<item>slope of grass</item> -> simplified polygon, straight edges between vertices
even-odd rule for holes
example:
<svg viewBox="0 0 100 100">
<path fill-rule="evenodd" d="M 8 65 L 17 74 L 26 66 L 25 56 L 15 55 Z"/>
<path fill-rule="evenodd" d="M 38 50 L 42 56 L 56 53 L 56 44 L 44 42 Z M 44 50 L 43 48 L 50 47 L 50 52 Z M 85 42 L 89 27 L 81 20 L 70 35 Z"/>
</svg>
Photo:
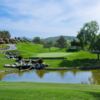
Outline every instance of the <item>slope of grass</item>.
<svg viewBox="0 0 100 100">
<path fill-rule="evenodd" d="M 93 54 L 87 51 L 79 51 L 81 52 L 76 52 L 71 54 L 66 57 L 67 59 L 62 61 L 59 65 L 60 66 L 74 67 L 78 67 L 85 66 L 83 67 L 92 66 L 100 66 L 100 61 L 97 61 L 97 55 L 95 54 Z"/>
<path fill-rule="evenodd" d="M 50 58 L 55 57 L 64 57 L 67 59 L 63 60 L 56 59 L 54 60 L 55 59 L 51 60 L 45 60 L 45 63 L 49 64 L 50 67 L 73 67 L 88 66 L 99 66 L 100 64 L 100 60 L 99 62 L 95 62 L 96 57 L 97 59 L 96 55 L 91 53 L 87 51 L 83 51 L 77 52 L 72 53 L 64 52 L 65 51 L 57 48 L 52 47 L 50 51 L 48 48 L 43 48 L 43 46 L 39 44 L 25 43 L 19 43 L 16 45 L 18 50 L 22 56 L 26 58 L 33 57 L 52 57 Z M 3 54 L 0 54 L 0 68 L 4 68 L 2 66 L 7 63 L 11 63 L 14 61 L 12 60 L 6 59 Z"/>
<path fill-rule="evenodd" d="M 20 51 L 23 56 L 28 57 L 34 57 L 32 56 L 39 57 L 60 57 L 65 56 L 70 60 L 79 59 L 88 58 L 92 59 L 90 58 L 96 58 L 96 55 L 88 52 L 87 51 L 83 51 L 72 53 L 68 53 L 63 50 L 64 49 L 59 49 L 54 47 L 49 50 L 48 48 L 43 48 L 43 45 L 39 44 L 27 43 L 19 43 L 15 46 L 17 46 L 18 51 Z"/>
<path fill-rule="evenodd" d="M 11 64 L 15 62 L 14 60 L 8 59 L 3 55 L 5 54 L 0 54 L 0 69 L 4 69 L 3 65 L 4 67 L 4 64 Z"/>
<path fill-rule="evenodd" d="M 70 60 L 81 59 L 96 59 L 97 58 L 96 54 L 93 54 L 87 51 L 82 51 L 78 52 L 72 53 L 72 55 L 70 55 L 67 57 L 69 61 Z"/>
<path fill-rule="evenodd" d="M 27 43 L 19 43 L 15 46 L 17 46 L 18 51 L 20 51 L 20 53 L 21 53 L 23 57 L 32 57 L 37 55 L 37 53 L 41 53 L 50 52 L 55 52 L 59 51 L 59 49 L 54 47 L 50 48 L 52 49 L 44 48 L 43 49 L 43 45 L 39 44 Z"/>
<path fill-rule="evenodd" d="M 88 66 L 99 66 L 100 65 L 100 61 L 96 62 L 98 61 L 96 61 L 97 57 L 96 55 L 86 51 L 79 51 L 81 52 L 69 53 L 57 53 L 55 54 L 57 55 L 53 55 L 53 52 L 50 56 L 50 57 L 53 56 L 53 57 L 56 56 L 55 57 L 60 55 L 61 57 L 61 55 L 65 57 L 67 59 L 63 60 L 50 60 L 52 61 L 48 60 L 44 61 L 49 64 L 50 64 L 50 67 L 73 67 Z M 42 57 L 44 53 L 44 57 L 45 56 L 44 52 L 42 55 L 41 53 Z M 47 52 L 46 55 L 47 57 Z"/>
<path fill-rule="evenodd" d="M 6 83 L 2 82 L 4 83 L 0 83 L 0 100 L 100 100 L 100 86 L 98 85 L 80 85 L 76 84 L 78 85 L 66 84 L 56 84 L 40 83 Z"/>
</svg>

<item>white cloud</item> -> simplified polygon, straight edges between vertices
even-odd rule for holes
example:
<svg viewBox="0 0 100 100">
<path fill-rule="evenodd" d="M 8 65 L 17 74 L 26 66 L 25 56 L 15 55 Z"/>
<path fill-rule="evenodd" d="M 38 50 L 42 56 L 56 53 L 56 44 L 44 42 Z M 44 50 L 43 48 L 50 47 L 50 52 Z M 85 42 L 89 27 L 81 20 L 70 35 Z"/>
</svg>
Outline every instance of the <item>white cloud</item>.
<svg viewBox="0 0 100 100">
<path fill-rule="evenodd" d="M 21 36 L 23 36 L 27 34 L 31 34 L 30 35 L 26 35 L 32 37 L 31 36 L 33 32 L 34 34 L 32 35 L 40 35 L 44 37 L 50 35 L 50 36 L 63 34 L 70 35 L 76 35 L 80 28 L 83 24 L 84 23 L 88 21 L 95 20 L 99 22 L 100 24 L 100 12 L 99 14 L 100 8 L 100 2 L 99 0 L 95 0 L 95 3 L 94 0 L 72 0 L 74 1 L 68 0 L 29 0 L 1 0 L 0 2 L 0 6 L 1 6 L 3 10 L 0 10 L 0 15 L 2 15 L 0 18 L 0 28 L 2 29 L 6 29 L 18 35 L 21 35 L 16 33 L 22 33 Z"/>
</svg>

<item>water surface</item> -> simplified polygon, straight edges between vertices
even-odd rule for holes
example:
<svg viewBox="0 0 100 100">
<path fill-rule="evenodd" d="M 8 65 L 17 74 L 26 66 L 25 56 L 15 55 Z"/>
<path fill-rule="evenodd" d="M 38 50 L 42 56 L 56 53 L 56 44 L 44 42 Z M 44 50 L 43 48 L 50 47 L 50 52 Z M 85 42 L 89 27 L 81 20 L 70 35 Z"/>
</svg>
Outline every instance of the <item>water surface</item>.
<svg viewBox="0 0 100 100">
<path fill-rule="evenodd" d="M 67 71 L 53 71 L 37 70 L 39 71 L 35 70 L 31 70 L 33 71 L 19 72 L 11 72 L 13 73 L 4 72 L 6 73 L 0 72 L 0 81 L 13 82 L 40 82 L 55 83 L 72 83 L 76 84 L 74 83 L 85 84 L 100 84 L 100 70 L 86 71 L 73 70 Z"/>
</svg>

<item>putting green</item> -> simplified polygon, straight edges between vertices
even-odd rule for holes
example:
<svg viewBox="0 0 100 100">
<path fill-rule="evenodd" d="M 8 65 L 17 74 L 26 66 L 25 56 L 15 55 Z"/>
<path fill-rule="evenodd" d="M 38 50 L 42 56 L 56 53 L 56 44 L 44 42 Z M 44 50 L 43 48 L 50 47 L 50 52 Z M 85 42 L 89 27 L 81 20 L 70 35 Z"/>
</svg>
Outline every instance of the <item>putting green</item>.
<svg viewBox="0 0 100 100">
<path fill-rule="evenodd" d="M 65 57 L 72 54 L 73 53 L 67 53 L 59 52 L 55 53 L 56 52 L 52 53 L 39 53 L 38 52 L 37 57 Z"/>
</svg>

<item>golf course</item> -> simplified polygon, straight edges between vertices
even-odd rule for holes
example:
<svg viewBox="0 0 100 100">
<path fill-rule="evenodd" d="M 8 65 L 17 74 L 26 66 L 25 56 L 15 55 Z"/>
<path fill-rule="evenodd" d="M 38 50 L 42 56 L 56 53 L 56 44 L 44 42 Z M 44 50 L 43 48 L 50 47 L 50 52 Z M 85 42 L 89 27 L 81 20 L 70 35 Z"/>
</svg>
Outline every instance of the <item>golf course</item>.
<svg viewBox="0 0 100 100">
<path fill-rule="evenodd" d="M 55 47 L 56 48 L 52 47 L 50 50 L 47 48 L 43 48 L 43 45 L 38 44 L 26 43 L 18 43 L 16 44 L 17 50 L 15 50 L 20 52 L 20 53 L 24 58 L 35 57 L 44 58 L 42 57 L 53 58 L 57 58 L 53 60 L 45 60 L 45 63 L 49 64 L 52 67 L 74 67 L 72 66 L 77 67 L 79 67 L 87 65 L 88 66 L 94 65 L 94 61 L 92 64 L 92 60 L 94 59 L 95 60 L 97 59 L 97 55 L 87 51 L 71 52 L 72 53 L 68 52 L 67 53 L 64 49 L 60 49 Z M 5 62 L 8 64 L 14 63 L 14 61 L 12 58 L 11 60 L 4 57 L 6 56 L 4 54 L 0 54 L 0 58 L 1 62 L 0 64 L 0 68 L 3 69 L 3 64 L 4 66 Z M 96 62 L 96 65 L 99 65 L 100 63 L 100 62 Z M 60 58 L 65 58 L 63 59 L 58 59 Z M 13 52 L 12 50 L 11 52 Z M 90 61 L 91 63 L 89 63 Z"/>
<path fill-rule="evenodd" d="M 44 100 L 80 100 L 99 100 L 100 96 L 100 86 L 98 85 L 87 85 L 73 84 L 49 83 L 43 83 L 19 82 L 0 82 L 0 100 L 33 100 L 33 98 L 36 100 L 41 100 L 41 98 Z M 49 64 L 49 67 L 70 67 L 77 66 L 79 67 L 83 65 L 84 64 L 84 66 L 90 65 L 94 65 L 93 64 L 88 62 L 92 60 L 93 59 L 97 59 L 97 57 L 96 55 L 91 53 L 91 52 L 86 51 L 72 52 L 71 53 L 67 52 L 66 53 L 64 49 L 54 48 L 54 47 L 50 50 L 47 48 L 43 48 L 43 46 L 39 44 L 25 43 L 17 43 L 16 45 L 17 49 L 24 58 L 35 57 L 46 57 L 55 58 L 57 59 L 49 60 L 50 59 L 45 60 L 45 63 Z M 15 63 L 15 60 L 13 59 L 7 59 L 3 53 L 1 54 L 0 55 L 0 68 L 1 72 L 3 70 L 4 72 L 5 68 L 2 66 L 6 63 L 11 64 Z M 64 59 L 59 59 L 59 57 L 64 57 Z M 100 64 L 99 62 L 95 64 Z M 15 52 L 14 50 L 13 52 Z M 84 60 L 84 63 L 83 62 Z"/>
<path fill-rule="evenodd" d="M 0 100 L 100 100 L 100 26 L 100 0 L 58 0 L 0 0 Z"/>
</svg>

